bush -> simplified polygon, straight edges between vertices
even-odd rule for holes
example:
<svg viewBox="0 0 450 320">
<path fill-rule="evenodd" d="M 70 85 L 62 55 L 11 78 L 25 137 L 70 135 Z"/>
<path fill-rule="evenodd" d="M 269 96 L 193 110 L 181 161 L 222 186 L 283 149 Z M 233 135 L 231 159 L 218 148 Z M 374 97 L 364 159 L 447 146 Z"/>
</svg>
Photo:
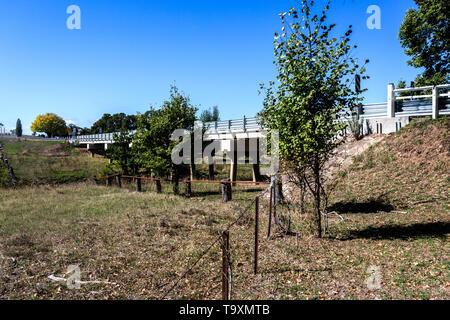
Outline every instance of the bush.
<svg viewBox="0 0 450 320">
<path fill-rule="evenodd" d="M 12 186 L 12 182 L 8 168 L 2 163 L 0 163 L 0 187 L 8 187 Z"/>
<path fill-rule="evenodd" d="M 104 177 L 120 173 L 121 172 L 120 168 L 113 164 L 108 164 L 98 171 L 97 177 Z"/>
<path fill-rule="evenodd" d="M 353 135 L 356 140 L 359 140 L 363 138 L 363 122 L 362 120 L 358 120 L 356 117 L 352 117 L 348 124 L 352 135 Z"/>
</svg>

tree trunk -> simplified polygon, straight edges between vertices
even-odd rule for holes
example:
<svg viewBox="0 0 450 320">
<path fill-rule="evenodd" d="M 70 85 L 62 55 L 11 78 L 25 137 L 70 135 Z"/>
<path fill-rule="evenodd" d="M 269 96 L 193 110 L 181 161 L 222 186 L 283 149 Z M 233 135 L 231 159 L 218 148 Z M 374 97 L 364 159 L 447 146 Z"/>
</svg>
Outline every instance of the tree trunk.
<svg viewBox="0 0 450 320">
<path fill-rule="evenodd" d="M 178 195 L 179 193 L 179 175 L 176 168 L 175 167 L 172 173 L 172 177 L 173 191 L 175 195 Z"/>
<path fill-rule="evenodd" d="M 315 201 L 314 206 L 314 210 L 317 227 L 317 233 L 318 239 L 322 237 L 321 216 L 320 208 L 321 200 L 321 194 L 320 173 L 319 162 L 317 158 L 315 159 L 314 168 L 315 188 L 314 193 L 314 197 Z"/>
</svg>

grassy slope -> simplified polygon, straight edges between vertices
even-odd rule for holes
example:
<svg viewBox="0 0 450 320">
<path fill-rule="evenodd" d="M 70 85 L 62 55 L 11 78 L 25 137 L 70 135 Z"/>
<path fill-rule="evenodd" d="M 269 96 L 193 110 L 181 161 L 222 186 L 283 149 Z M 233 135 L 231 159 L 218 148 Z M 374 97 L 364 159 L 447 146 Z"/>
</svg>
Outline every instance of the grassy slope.
<svg viewBox="0 0 450 320">
<path fill-rule="evenodd" d="M 70 147 L 65 142 L 51 141 L 47 141 L 3 140 L 4 148 L 17 177 L 24 182 L 36 182 L 40 183 L 44 182 L 61 183 L 79 181 L 97 174 L 99 170 L 106 165 L 107 160 L 100 157 L 90 158 L 87 153 L 82 150 Z"/>
<path fill-rule="evenodd" d="M 250 205 L 242 221 L 231 229 L 231 255 L 233 262 L 233 299 L 337 299 L 419 299 L 434 298 L 449 299 L 449 205 L 448 201 L 449 181 L 448 161 L 449 157 L 449 120 L 438 123 L 425 123 L 405 128 L 398 134 L 390 136 L 357 158 L 354 165 L 341 175 L 335 194 L 331 202 L 332 208 L 344 216 L 344 223 L 335 217 L 330 219 L 329 234 L 324 240 L 317 240 L 306 235 L 277 237 L 269 241 L 263 235 L 267 226 L 267 203 L 262 203 L 260 246 L 260 275 L 252 276 L 253 210 L 249 199 L 256 194 L 255 190 L 234 192 L 232 203 L 222 204 L 216 195 L 217 185 L 204 187 L 200 195 L 189 200 L 171 195 L 139 194 L 123 190 L 81 184 L 54 188 L 27 188 L 0 192 L 0 252 L 4 257 L 0 266 L 0 298 L 100 298 L 151 299 L 160 298 L 206 248 L 244 208 Z M 195 269 L 179 282 L 167 298 L 220 298 L 221 245 L 217 242 Z M 81 290 L 68 290 L 64 284 L 47 280 L 48 275 L 63 276 L 68 266 L 79 262 L 83 280 L 108 280 L 117 285 L 83 285 Z M 381 273 L 381 290 L 369 290 L 366 284 L 369 266 L 379 266 Z M 303 229 L 306 219 L 291 212 L 294 229 Z M 280 214 L 287 215 L 285 208 L 279 208 Z"/>
</svg>

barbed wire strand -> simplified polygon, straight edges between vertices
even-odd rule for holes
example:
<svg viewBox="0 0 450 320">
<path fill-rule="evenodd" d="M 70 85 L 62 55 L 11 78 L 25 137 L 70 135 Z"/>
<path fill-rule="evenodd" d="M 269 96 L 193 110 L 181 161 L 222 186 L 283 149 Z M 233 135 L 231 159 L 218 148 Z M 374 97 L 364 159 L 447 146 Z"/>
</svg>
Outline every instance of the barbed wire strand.
<svg viewBox="0 0 450 320">
<path fill-rule="evenodd" d="M 179 277 L 166 293 L 162 296 L 161 300 L 165 299 L 167 296 L 169 294 L 176 288 L 178 284 L 187 274 L 191 272 L 194 268 L 203 258 L 214 246 L 216 244 L 222 239 L 222 234 L 213 240 L 213 241 L 202 253 L 198 259 Z M 232 227 L 238 223 L 247 212 L 254 205 L 256 197 L 260 197 L 266 193 L 270 188 L 269 187 L 255 197 L 253 199 L 250 204 L 241 211 L 237 219 L 236 219 L 228 225 L 225 231 L 229 231 Z"/>
</svg>

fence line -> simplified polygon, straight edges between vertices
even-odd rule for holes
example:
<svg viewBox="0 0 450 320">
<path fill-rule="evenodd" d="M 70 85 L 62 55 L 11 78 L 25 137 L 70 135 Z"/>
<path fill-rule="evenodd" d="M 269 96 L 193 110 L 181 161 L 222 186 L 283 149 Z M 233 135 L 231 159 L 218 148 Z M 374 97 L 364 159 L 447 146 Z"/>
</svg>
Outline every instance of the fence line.
<svg viewBox="0 0 450 320">
<path fill-rule="evenodd" d="M 182 279 L 186 277 L 203 258 L 217 243 L 223 239 L 223 234 L 221 234 L 212 241 L 208 247 L 204 250 L 200 256 L 179 278 L 175 280 L 175 282 L 166 293 L 162 296 L 161 300 L 165 299 L 177 286 Z M 269 187 L 263 191 L 251 201 L 249 205 L 242 210 L 237 218 L 228 225 L 224 232 L 229 233 L 230 229 L 234 226 L 244 217 L 248 210 L 250 210 L 257 201 L 257 199 L 266 193 L 271 187 Z M 227 296 L 231 296 L 231 292 L 228 292 Z"/>
<path fill-rule="evenodd" d="M 268 182 L 264 182 L 246 181 L 232 181 L 224 180 L 220 181 L 212 180 L 183 180 L 183 182 L 200 183 L 210 183 L 229 184 L 258 184 L 256 185 L 263 184 L 271 184 Z"/>
<path fill-rule="evenodd" d="M 259 198 L 263 196 L 268 190 L 272 194 L 273 187 L 271 183 L 270 186 L 265 189 L 250 201 L 248 205 L 240 211 L 238 217 L 227 225 L 223 233 L 216 237 L 210 243 L 202 252 L 198 258 L 175 280 L 170 288 L 164 293 L 160 299 L 161 300 L 165 299 L 172 291 L 176 289 L 181 280 L 185 278 L 214 247 L 216 244 L 225 239 L 224 234 L 228 240 L 230 230 L 243 218 L 244 218 L 251 208 L 252 209 L 254 205 L 256 209 L 256 215 L 258 215 Z M 231 270 L 231 265 L 229 257 L 229 242 L 222 245 L 222 273 L 224 273 L 226 267 L 227 273 L 222 275 L 222 290 L 223 288 L 222 296 L 231 299 L 231 281 L 232 273 L 228 271 Z M 128 179 L 140 179 L 160 182 L 161 178 L 141 177 L 116 174 L 107 176 L 98 178 L 94 177 L 94 181 L 108 179 L 116 177 L 118 185 L 121 186 L 120 181 L 120 177 Z M 256 184 L 252 181 L 224 181 L 182 180 L 185 182 L 192 183 L 218 183 L 223 184 L 225 183 Z M 255 235 L 255 250 L 257 250 L 258 243 L 256 230 Z M 162 288 L 173 281 L 170 281 L 158 286 L 158 288 Z M 255 255 L 254 263 L 256 273 L 257 255 Z M 269 184 L 262 182 L 255 182 L 258 184 Z"/>
</svg>

